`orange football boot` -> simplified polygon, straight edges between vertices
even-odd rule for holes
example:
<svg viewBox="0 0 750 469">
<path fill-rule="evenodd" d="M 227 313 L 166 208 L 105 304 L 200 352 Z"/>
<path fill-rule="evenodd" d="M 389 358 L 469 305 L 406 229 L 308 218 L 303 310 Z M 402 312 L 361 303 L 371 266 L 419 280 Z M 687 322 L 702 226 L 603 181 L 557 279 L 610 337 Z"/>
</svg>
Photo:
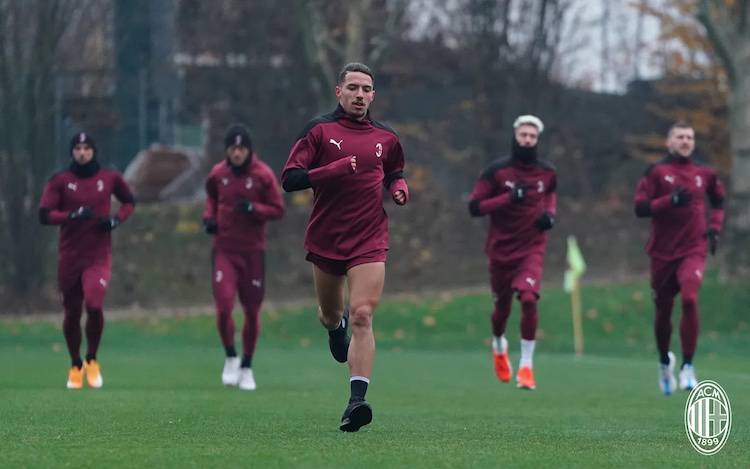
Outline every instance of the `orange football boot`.
<svg viewBox="0 0 750 469">
<path fill-rule="evenodd" d="M 517 387 L 523 389 L 533 390 L 536 388 L 535 377 L 534 379 L 533 369 L 529 367 L 520 368 L 516 377 L 517 381 Z"/>
</svg>

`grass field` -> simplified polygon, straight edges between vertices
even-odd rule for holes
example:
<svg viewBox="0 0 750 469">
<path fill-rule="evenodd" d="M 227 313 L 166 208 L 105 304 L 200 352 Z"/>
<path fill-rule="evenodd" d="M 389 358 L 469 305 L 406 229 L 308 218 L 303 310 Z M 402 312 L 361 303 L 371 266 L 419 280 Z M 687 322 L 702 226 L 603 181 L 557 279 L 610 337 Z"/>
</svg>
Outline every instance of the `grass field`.
<svg viewBox="0 0 750 469">
<path fill-rule="evenodd" d="M 570 327 L 563 294 L 551 289 L 545 296 L 540 324 L 543 331 L 536 360 L 538 391 L 524 392 L 495 381 L 485 340 L 488 334 L 487 295 L 447 295 L 387 301 L 377 314 L 379 347 L 373 383 L 367 396 L 374 408 L 374 423 L 355 434 L 343 434 L 336 428 L 348 394 L 346 366 L 333 362 L 325 347 L 325 337 L 309 307 L 267 313 L 254 367 L 259 387 L 254 393 L 224 388 L 218 383 L 223 358 L 211 316 L 132 319 L 108 322 L 101 352 L 105 386 L 102 390 L 67 391 L 64 387 L 68 360 L 59 326 L 42 321 L 6 320 L 0 323 L 0 467 L 327 467 L 515 467 L 746 467 L 750 466 L 750 367 L 748 360 L 747 300 L 745 288 L 707 284 L 702 300 L 704 322 L 697 368 L 700 377 L 717 380 L 730 395 L 734 420 L 730 439 L 719 455 L 708 457 L 697 454 L 687 441 L 682 422 L 686 393 L 664 398 L 657 391 L 648 301 L 642 298 L 646 286 L 592 287 L 585 292 L 587 355 L 577 360 L 570 352 Z M 511 343 L 516 344 L 518 317 L 516 312 L 510 322 Z"/>
</svg>

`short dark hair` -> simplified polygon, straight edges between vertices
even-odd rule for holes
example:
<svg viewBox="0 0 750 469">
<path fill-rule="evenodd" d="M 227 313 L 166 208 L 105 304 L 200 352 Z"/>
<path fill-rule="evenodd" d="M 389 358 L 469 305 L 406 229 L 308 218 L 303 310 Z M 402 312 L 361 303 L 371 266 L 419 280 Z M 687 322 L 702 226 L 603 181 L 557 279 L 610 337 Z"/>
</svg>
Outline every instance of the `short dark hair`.
<svg viewBox="0 0 750 469">
<path fill-rule="evenodd" d="M 674 129 L 694 129 L 692 125 L 686 121 L 682 120 L 679 120 L 672 124 L 668 131 L 667 135 L 671 135 Z"/>
<path fill-rule="evenodd" d="M 373 74 L 371 70 L 367 65 L 357 62 L 353 62 L 345 65 L 341 70 L 338 76 L 338 84 L 342 84 L 346 77 L 347 73 L 352 72 L 358 72 L 363 73 L 367 75 L 372 79 L 374 84 L 374 78 Z"/>
</svg>

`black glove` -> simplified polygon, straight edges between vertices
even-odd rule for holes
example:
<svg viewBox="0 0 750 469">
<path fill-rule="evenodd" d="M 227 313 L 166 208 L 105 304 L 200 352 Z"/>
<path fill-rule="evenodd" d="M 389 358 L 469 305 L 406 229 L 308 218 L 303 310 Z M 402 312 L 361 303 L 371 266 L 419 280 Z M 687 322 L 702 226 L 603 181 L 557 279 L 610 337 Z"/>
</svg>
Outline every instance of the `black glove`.
<svg viewBox="0 0 750 469">
<path fill-rule="evenodd" d="M 519 202 L 523 200 L 526 194 L 526 187 L 519 182 L 516 182 L 511 190 L 511 200 L 514 202 Z"/>
<path fill-rule="evenodd" d="M 254 209 L 253 203 L 247 200 L 242 199 L 244 200 L 239 201 L 236 206 L 237 211 L 239 211 L 245 213 L 252 213 Z"/>
<path fill-rule="evenodd" d="M 69 213 L 68 218 L 70 220 L 87 220 L 93 217 L 93 211 L 90 207 L 86 206 L 82 206 L 77 209 Z"/>
<path fill-rule="evenodd" d="M 109 232 L 115 229 L 121 222 L 119 218 L 115 216 L 116 217 L 103 217 L 99 219 L 99 223 L 98 227 L 104 231 Z"/>
<path fill-rule="evenodd" d="M 210 235 L 214 235 L 216 234 L 218 230 L 218 226 L 216 220 L 212 218 L 208 218 L 203 220 L 204 228 L 205 232 Z"/>
<path fill-rule="evenodd" d="M 692 195 L 689 190 L 679 187 L 671 193 L 671 198 L 670 198 L 672 206 L 677 207 L 681 207 L 686 205 L 692 200 Z"/>
<path fill-rule="evenodd" d="M 545 211 L 535 222 L 535 226 L 541 231 L 546 231 L 551 229 L 555 223 L 555 219 L 553 215 Z"/>
<path fill-rule="evenodd" d="M 709 243 L 709 248 L 711 255 L 715 255 L 716 250 L 718 246 L 719 238 L 720 240 L 720 235 L 718 231 L 712 228 L 709 228 L 706 233 Z"/>
</svg>

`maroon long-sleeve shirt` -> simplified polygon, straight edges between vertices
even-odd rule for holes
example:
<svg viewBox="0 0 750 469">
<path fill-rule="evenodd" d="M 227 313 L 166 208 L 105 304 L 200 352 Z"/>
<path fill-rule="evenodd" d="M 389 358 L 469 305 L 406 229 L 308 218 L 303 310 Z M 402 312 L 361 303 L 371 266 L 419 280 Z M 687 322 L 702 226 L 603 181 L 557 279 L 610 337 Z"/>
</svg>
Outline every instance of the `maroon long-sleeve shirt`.
<svg viewBox="0 0 750 469">
<path fill-rule="evenodd" d="M 548 236 L 536 226 L 537 219 L 546 212 L 553 216 L 556 212 L 556 173 L 552 164 L 541 159 L 528 164 L 512 158 L 506 158 L 492 164 L 484 170 L 475 185 L 471 197 L 474 215 L 490 215 L 490 224 L 485 247 L 485 251 L 490 260 L 497 262 L 513 262 L 533 254 L 544 254 Z M 525 198 L 515 203 L 512 199 L 512 191 L 519 183 L 526 188 Z"/>
<path fill-rule="evenodd" d="M 216 164 L 212 169 L 205 183 L 207 197 L 203 214 L 203 219 L 214 219 L 217 223 L 217 231 L 213 247 L 232 252 L 248 252 L 264 250 L 266 246 L 266 221 L 282 218 L 285 210 L 284 203 L 276 176 L 269 166 L 262 161 L 253 153 L 249 164 L 239 173 L 225 160 Z M 252 212 L 241 211 L 239 204 L 243 201 L 250 201 L 253 206 Z"/>
<path fill-rule="evenodd" d="M 314 192 L 313 208 L 306 231 L 305 248 L 310 252 L 330 259 L 345 260 L 367 253 L 388 248 L 388 221 L 383 205 L 383 185 L 392 193 L 402 189 L 408 195 L 408 190 L 403 176 L 404 162 L 404 153 L 398 137 L 391 128 L 368 118 L 361 121 L 350 119 L 340 106 L 334 112 L 320 117 L 311 121 L 293 146 L 282 174 L 282 181 L 295 169 L 307 170 L 310 184 Z M 352 156 L 357 156 L 356 172 L 352 174 L 349 162 Z"/>
<path fill-rule="evenodd" d="M 706 231 L 708 227 L 720 232 L 723 223 L 725 190 L 716 173 L 713 169 L 690 158 L 669 155 L 657 163 L 649 167 L 638 183 L 635 195 L 636 212 L 639 216 L 652 218 L 650 237 L 645 249 L 650 256 L 664 260 L 671 260 L 693 254 L 707 255 Z M 684 188 L 692 194 L 690 203 L 680 207 L 672 205 L 671 194 L 679 188 Z M 712 208 L 709 222 L 706 221 L 706 197 Z"/>
<path fill-rule="evenodd" d="M 110 217 L 112 195 L 122 204 L 116 215 L 123 223 L 134 211 L 134 199 L 130 189 L 120 173 L 114 170 L 100 169 L 93 174 L 85 177 L 77 175 L 69 168 L 53 175 L 45 186 L 40 203 L 40 215 L 44 224 L 60 225 L 60 232 L 58 249 L 61 262 L 72 259 L 79 259 L 95 260 L 111 256 L 111 232 L 102 229 L 99 225 L 100 219 Z M 68 215 L 80 207 L 91 207 L 94 216 L 87 220 L 70 220 Z"/>
</svg>

